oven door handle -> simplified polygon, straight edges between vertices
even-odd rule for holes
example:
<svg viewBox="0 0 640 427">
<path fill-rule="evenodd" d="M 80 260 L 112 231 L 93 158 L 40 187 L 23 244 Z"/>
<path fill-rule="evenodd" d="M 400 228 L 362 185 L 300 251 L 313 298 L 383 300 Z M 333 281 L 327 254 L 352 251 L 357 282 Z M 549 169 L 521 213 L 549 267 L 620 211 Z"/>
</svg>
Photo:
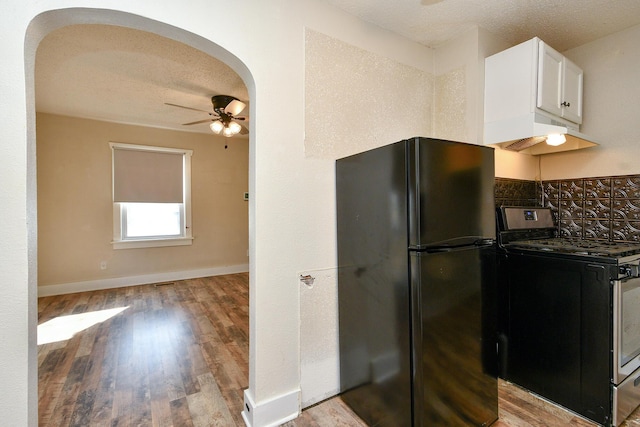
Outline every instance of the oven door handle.
<svg viewBox="0 0 640 427">
<path fill-rule="evenodd" d="M 620 355 L 620 331 L 619 331 L 621 320 L 620 310 L 621 302 L 621 280 L 612 280 L 611 284 L 613 291 L 613 310 L 612 314 L 613 340 L 613 367 L 612 378 L 615 385 L 619 384 L 625 379 L 620 371 L 620 366 L 621 362 Z"/>
<path fill-rule="evenodd" d="M 613 360 L 614 364 L 613 375 L 614 384 L 619 385 L 629 376 L 633 374 L 640 366 L 640 356 L 636 355 L 632 358 L 623 361 L 625 357 L 622 351 L 623 344 L 623 330 L 625 326 L 623 316 L 623 295 L 632 290 L 640 288 L 640 278 L 636 277 L 627 278 L 612 280 L 611 283 L 613 289 Z"/>
<path fill-rule="evenodd" d="M 587 271 L 591 271 L 596 273 L 597 277 L 597 280 L 600 281 L 604 280 L 605 274 L 605 268 L 603 265 L 587 264 L 586 269 Z"/>
</svg>

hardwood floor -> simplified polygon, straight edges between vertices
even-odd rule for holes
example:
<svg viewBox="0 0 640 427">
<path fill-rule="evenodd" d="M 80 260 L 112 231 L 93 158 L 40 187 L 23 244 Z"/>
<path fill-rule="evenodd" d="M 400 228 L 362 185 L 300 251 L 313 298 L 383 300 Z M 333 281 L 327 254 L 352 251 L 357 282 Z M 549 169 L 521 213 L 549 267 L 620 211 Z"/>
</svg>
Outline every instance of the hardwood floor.
<svg viewBox="0 0 640 427">
<path fill-rule="evenodd" d="M 44 340 L 49 333 L 80 324 L 85 328 L 67 339 L 39 345 L 39 423 L 40 427 L 83 426 L 196 426 L 244 426 L 241 414 L 244 389 L 248 387 L 248 274 L 235 274 L 167 283 L 47 297 L 38 300 L 39 340 Z M 500 420 L 495 423 L 495 427 L 548 426 L 591 426 L 595 425 L 501 380 L 499 384 L 499 404 Z M 307 427 L 361 426 L 365 425 L 337 396 L 307 409 L 296 419 L 285 424 L 286 427 Z M 640 416 L 637 410 L 624 425 L 640 427 Z M 125 307 L 119 314 L 106 311 Z M 55 325 L 67 321 L 63 328 Z M 96 314 L 104 317 L 92 320 Z"/>
<path fill-rule="evenodd" d="M 244 388 L 248 387 L 248 274 L 239 274 L 212 278 L 188 280 L 157 286 L 149 285 L 41 298 L 39 302 L 39 323 L 62 316 L 93 312 L 118 307 L 129 307 L 117 315 L 76 334 L 68 340 L 39 346 L 39 426 L 129 426 L 140 425 L 167 426 L 244 425 L 241 415 Z"/>
</svg>

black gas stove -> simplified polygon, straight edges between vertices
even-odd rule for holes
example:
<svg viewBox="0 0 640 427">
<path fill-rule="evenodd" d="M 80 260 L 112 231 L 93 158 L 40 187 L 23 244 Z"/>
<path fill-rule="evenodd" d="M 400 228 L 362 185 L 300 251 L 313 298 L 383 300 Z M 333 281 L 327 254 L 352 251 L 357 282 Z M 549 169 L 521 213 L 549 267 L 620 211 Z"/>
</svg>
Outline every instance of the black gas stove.
<svg viewBox="0 0 640 427">
<path fill-rule="evenodd" d="M 566 256 L 584 256 L 607 259 L 611 262 L 618 262 L 625 258 L 637 256 L 640 258 L 640 244 L 624 242 L 597 240 L 587 240 L 578 238 L 558 237 L 551 210 L 546 208 L 501 207 L 498 212 L 498 244 L 504 250 L 520 250 L 539 251 Z"/>
<path fill-rule="evenodd" d="M 640 403 L 640 244 L 559 237 L 551 210 L 546 208 L 501 207 L 497 212 L 499 329 L 500 376 L 602 425 L 619 426 Z"/>
</svg>

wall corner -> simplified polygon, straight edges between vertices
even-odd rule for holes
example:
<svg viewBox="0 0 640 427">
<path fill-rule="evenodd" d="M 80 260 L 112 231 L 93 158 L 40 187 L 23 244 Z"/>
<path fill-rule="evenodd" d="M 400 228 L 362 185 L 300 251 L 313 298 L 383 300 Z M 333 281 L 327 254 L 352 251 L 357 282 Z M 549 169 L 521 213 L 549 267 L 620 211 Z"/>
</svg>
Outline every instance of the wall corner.
<svg viewBox="0 0 640 427">
<path fill-rule="evenodd" d="M 257 404 L 255 403 L 250 389 L 244 390 L 244 401 L 242 417 L 247 427 L 268 427 L 277 426 L 293 419 L 297 418 L 300 413 L 300 402 L 301 390 L 297 389 L 287 393 Z"/>
</svg>

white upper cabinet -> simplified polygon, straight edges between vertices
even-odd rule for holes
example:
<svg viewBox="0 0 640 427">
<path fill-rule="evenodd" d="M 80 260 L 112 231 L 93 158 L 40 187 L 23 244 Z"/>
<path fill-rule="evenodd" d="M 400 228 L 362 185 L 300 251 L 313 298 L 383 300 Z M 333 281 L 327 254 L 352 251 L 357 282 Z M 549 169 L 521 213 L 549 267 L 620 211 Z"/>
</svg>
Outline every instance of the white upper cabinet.
<svg viewBox="0 0 640 427">
<path fill-rule="evenodd" d="M 573 63 L 537 37 L 485 58 L 484 117 L 483 144 L 496 145 L 503 149 L 535 155 L 586 148 L 598 145 L 591 138 L 579 132 L 582 121 L 583 71 Z M 566 141 L 560 145 L 554 144 L 547 137 L 558 134 L 564 135 Z"/>
<path fill-rule="evenodd" d="M 537 107 L 552 114 L 578 124 L 582 124 L 582 99 L 583 71 L 565 57 L 542 41 L 538 39 L 538 70 L 537 93 Z"/>
<path fill-rule="evenodd" d="M 537 37 L 486 58 L 485 63 L 485 129 L 489 123 L 490 133 L 498 137 L 505 120 L 514 120 L 518 118 L 525 122 L 530 116 L 545 117 L 552 122 L 576 128 L 582 123 L 582 97 L 583 71 L 558 52 Z"/>
</svg>

